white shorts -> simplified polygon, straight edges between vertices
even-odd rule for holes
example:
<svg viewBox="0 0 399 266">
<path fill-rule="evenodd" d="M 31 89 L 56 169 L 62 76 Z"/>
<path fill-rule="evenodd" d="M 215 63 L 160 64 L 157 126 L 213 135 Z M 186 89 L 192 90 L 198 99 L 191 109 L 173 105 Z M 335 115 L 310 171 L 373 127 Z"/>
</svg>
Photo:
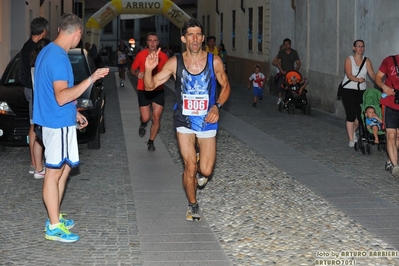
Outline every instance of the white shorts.
<svg viewBox="0 0 399 266">
<path fill-rule="evenodd" d="M 176 131 L 183 134 L 195 134 L 197 138 L 211 138 L 216 136 L 217 132 L 217 130 L 199 131 L 195 131 L 186 127 L 178 127 L 177 126 Z"/>
<path fill-rule="evenodd" d="M 70 127 L 57 128 L 57 129 L 42 127 L 42 138 L 45 149 L 45 164 L 47 168 L 56 169 L 60 169 L 64 164 L 68 164 L 72 168 L 79 166 L 79 158 L 77 138 L 76 126 L 68 126 Z"/>
</svg>

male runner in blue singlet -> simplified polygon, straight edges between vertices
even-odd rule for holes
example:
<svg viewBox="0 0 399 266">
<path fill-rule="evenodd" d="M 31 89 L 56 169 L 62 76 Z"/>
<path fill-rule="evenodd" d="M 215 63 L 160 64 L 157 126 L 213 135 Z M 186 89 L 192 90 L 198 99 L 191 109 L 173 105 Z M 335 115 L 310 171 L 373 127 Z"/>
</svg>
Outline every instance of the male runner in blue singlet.
<svg viewBox="0 0 399 266">
<path fill-rule="evenodd" d="M 216 135 L 218 127 L 219 112 L 229 96 L 231 89 L 221 58 L 202 50 L 202 44 L 204 40 L 203 27 L 196 19 L 191 19 L 183 25 L 181 41 L 186 44 L 186 51 L 169 59 L 161 71 L 152 77 L 152 70 L 158 65 L 158 55 L 160 50 L 149 54 L 146 59 L 144 80 L 146 90 L 152 90 L 164 83 L 173 75 L 175 80 L 176 103 L 174 109 L 174 115 L 179 147 L 184 162 L 183 183 L 189 205 L 187 211 L 186 219 L 190 221 L 200 221 L 199 208 L 196 197 L 197 186 L 204 187 L 208 178 L 212 174 L 216 157 Z M 196 147 L 198 143 L 200 161 L 197 164 L 197 154 Z M 217 95 L 217 81 L 221 87 L 220 96 Z"/>
</svg>

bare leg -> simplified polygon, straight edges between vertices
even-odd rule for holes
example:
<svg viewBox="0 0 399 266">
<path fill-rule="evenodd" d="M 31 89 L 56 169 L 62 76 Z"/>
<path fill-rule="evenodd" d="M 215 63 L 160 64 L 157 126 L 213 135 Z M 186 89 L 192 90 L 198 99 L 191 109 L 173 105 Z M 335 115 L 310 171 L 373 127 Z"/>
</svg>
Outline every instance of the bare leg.
<svg viewBox="0 0 399 266">
<path fill-rule="evenodd" d="M 182 177 L 183 186 L 185 190 L 187 198 L 190 203 L 197 203 L 196 196 L 196 190 L 197 186 L 196 181 L 197 166 L 196 159 L 196 151 L 195 146 L 196 138 L 195 134 L 184 134 L 177 132 L 177 138 L 179 146 L 180 152 L 182 156 L 184 163 L 184 169 Z"/>
<path fill-rule="evenodd" d="M 198 142 L 200 153 L 200 159 L 198 172 L 205 177 L 209 178 L 213 171 L 215 163 L 216 157 L 216 137 L 211 137 L 213 138 L 198 138 Z"/>
<path fill-rule="evenodd" d="M 386 130 L 387 146 L 387 150 L 389 158 L 392 164 L 395 166 L 398 164 L 397 150 L 398 148 L 396 141 L 397 137 L 397 131 L 396 129 L 388 128 Z"/>
<path fill-rule="evenodd" d="M 358 126 L 358 121 L 356 120 L 353 122 L 351 122 L 347 121 L 346 124 L 347 132 L 349 140 L 349 141 L 353 141 L 354 133 Z"/>
<path fill-rule="evenodd" d="M 43 147 L 41 143 L 38 142 L 40 141 L 35 140 L 33 147 L 33 152 L 35 165 L 34 165 L 37 172 L 39 172 L 43 170 L 43 162 L 42 164 L 43 158 Z"/>
<path fill-rule="evenodd" d="M 163 106 L 157 104 L 153 102 L 152 105 L 152 123 L 150 131 L 150 140 L 154 140 L 156 137 L 158 133 L 160 126 L 160 120 L 163 109 Z"/>
<path fill-rule="evenodd" d="M 51 224 L 59 223 L 60 205 L 65 187 L 65 182 L 66 178 L 62 179 L 62 178 L 66 169 L 65 165 L 60 169 L 51 169 L 49 167 L 46 171 L 43 186 L 43 198 L 48 214 Z M 67 171 L 70 169 L 68 167 Z M 70 172 L 65 172 L 68 173 Z"/>
<path fill-rule="evenodd" d="M 374 143 L 378 144 L 379 143 L 378 132 L 378 128 L 377 126 L 373 126 L 372 129 L 374 137 Z"/>
<path fill-rule="evenodd" d="M 150 105 L 146 105 L 148 106 L 141 106 L 139 107 L 140 113 L 140 119 L 141 123 L 145 123 L 146 125 L 150 119 L 151 112 L 150 107 Z"/>
<path fill-rule="evenodd" d="M 36 140 L 36 135 L 34 131 L 34 124 L 31 124 L 29 130 L 28 136 L 29 140 L 29 145 L 31 161 L 31 165 L 35 167 L 36 163 L 35 164 L 34 148 L 34 144 Z M 38 169 L 35 170 L 38 171 Z"/>
</svg>

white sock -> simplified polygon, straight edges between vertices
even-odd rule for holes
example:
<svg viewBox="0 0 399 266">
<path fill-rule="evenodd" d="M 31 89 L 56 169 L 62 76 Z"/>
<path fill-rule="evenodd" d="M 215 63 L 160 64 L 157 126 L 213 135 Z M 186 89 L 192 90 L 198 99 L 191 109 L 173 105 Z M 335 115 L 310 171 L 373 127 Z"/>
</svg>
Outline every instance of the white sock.
<svg viewBox="0 0 399 266">
<path fill-rule="evenodd" d="M 52 225 L 54 224 L 50 224 L 49 227 L 50 230 L 53 230 L 58 227 L 60 223 L 55 223 L 57 224 Z"/>
</svg>

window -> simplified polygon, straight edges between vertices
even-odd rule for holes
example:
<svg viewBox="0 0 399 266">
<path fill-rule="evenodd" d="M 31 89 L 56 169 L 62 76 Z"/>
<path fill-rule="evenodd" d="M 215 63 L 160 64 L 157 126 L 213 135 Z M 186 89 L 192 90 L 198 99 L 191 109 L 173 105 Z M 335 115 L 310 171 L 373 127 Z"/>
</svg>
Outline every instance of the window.
<svg viewBox="0 0 399 266">
<path fill-rule="evenodd" d="M 78 17 L 82 18 L 83 16 L 83 4 L 79 2 L 76 2 L 75 0 L 74 7 L 74 12 L 72 12 L 78 16 Z M 49 21 L 51 21 L 50 19 Z"/>
<path fill-rule="evenodd" d="M 220 42 L 223 43 L 223 13 L 220 13 Z"/>
<path fill-rule="evenodd" d="M 262 52 L 263 50 L 263 7 L 258 7 L 258 27 L 257 38 L 258 48 L 258 52 Z"/>
<path fill-rule="evenodd" d="M 104 34 L 108 34 L 106 33 L 111 34 L 113 31 L 113 26 L 112 21 L 110 22 L 106 25 L 103 27 L 103 30 Z"/>
<path fill-rule="evenodd" d="M 234 50 L 235 46 L 235 38 L 236 22 L 236 13 L 234 9 L 232 12 L 232 47 Z"/>
<path fill-rule="evenodd" d="M 253 50 L 253 8 L 249 8 L 248 11 L 248 20 L 249 18 L 248 24 L 248 28 L 247 32 L 248 38 L 248 50 L 251 51 Z"/>
</svg>

